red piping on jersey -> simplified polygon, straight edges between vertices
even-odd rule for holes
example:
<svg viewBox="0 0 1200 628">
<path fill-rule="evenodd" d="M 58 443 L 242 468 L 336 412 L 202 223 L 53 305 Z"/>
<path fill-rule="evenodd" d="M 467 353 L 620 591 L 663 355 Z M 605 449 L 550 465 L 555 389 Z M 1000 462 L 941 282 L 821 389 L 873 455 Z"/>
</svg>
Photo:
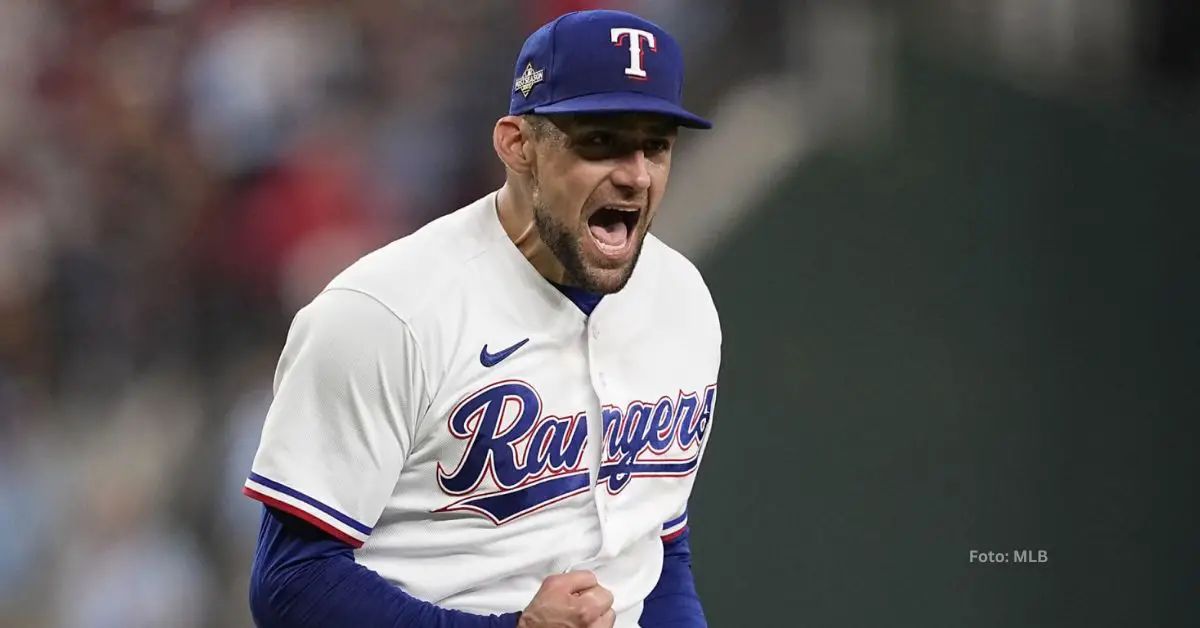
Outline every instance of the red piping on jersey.
<svg viewBox="0 0 1200 628">
<path fill-rule="evenodd" d="M 365 542 L 352 537 L 316 516 L 302 509 L 256 491 L 248 487 L 242 487 L 243 494 L 264 504 L 300 518 L 313 525 L 330 535 L 356 549 L 361 548 Z"/>
</svg>

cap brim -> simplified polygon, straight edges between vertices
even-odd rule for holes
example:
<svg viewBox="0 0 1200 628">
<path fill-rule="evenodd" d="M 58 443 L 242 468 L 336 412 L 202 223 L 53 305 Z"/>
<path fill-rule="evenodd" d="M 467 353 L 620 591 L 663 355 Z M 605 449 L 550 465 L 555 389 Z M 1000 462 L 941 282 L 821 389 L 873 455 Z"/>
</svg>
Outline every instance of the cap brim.
<svg viewBox="0 0 1200 628">
<path fill-rule="evenodd" d="M 648 113 L 664 115 L 675 119 L 681 127 L 700 129 L 712 129 L 712 123 L 707 120 L 689 112 L 675 104 L 657 97 L 635 92 L 609 92 L 575 97 L 548 105 L 534 107 L 533 113 L 541 114 L 628 113 Z"/>
</svg>

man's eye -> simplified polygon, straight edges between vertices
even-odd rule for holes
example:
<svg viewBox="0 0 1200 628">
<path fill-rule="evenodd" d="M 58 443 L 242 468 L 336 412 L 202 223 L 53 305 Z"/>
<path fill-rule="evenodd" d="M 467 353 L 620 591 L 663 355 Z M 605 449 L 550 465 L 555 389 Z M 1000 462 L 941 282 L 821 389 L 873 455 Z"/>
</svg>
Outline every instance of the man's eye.
<svg viewBox="0 0 1200 628">
<path fill-rule="evenodd" d="M 613 135 L 606 133 L 593 133 L 586 136 L 583 145 L 591 147 L 606 147 L 612 145 L 614 140 Z"/>
<path fill-rule="evenodd" d="M 654 140 L 649 140 L 645 143 L 644 150 L 647 154 L 657 154 L 669 150 L 670 144 L 666 139 L 656 139 Z"/>
</svg>

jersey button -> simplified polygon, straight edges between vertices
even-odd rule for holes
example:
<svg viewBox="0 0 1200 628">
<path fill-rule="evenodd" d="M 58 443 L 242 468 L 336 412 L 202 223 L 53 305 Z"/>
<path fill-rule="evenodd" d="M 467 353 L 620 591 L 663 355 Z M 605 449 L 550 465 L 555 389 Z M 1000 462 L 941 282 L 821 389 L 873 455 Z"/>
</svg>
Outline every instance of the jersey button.
<svg viewBox="0 0 1200 628">
<path fill-rule="evenodd" d="M 592 329 L 592 334 L 593 339 L 597 339 L 599 335 L 599 330 L 597 326 L 593 326 Z"/>
</svg>

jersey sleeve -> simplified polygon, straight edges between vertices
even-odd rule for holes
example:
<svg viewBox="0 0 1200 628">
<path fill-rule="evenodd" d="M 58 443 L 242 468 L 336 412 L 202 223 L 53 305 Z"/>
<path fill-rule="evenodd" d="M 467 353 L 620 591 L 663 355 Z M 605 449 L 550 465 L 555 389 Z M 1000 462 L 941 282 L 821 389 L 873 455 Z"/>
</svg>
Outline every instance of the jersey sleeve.
<svg viewBox="0 0 1200 628">
<path fill-rule="evenodd" d="M 295 315 L 275 373 L 274 394 L 263 428 L 261 438 L 243 494 L 301 518 L 354 547 L 362 546 L 389 500 L 410 447 L 417 420 L 427 407 L 428 397 L 419 350 L 409 327 L 372 296 L 347 289 L 328 289 Z"/>
<path fill-rule="evenodd" d="M 686 505 L 680 513 L 663 524 L 661 536 L 664 542 L 668 542 L 677 538 L 686 530 L 688 519 Z"/>
</svg>

